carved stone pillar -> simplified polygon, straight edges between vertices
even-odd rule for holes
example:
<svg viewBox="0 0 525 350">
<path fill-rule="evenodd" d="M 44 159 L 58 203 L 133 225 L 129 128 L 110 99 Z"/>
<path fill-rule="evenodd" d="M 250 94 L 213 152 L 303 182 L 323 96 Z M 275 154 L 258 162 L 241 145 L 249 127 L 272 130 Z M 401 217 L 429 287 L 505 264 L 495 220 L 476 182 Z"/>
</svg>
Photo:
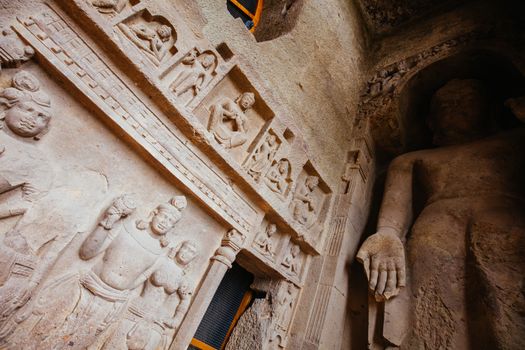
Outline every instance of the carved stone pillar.
<svg viewBox="0 0 525 350">
<path fill-rule="evenodd" d="M 197 329 L 215 293 L 228 269 L 231 268 L 237 254 L 243 246 L 246 237 L 235 229 L 231 229 L 225 236 L 221 242 L 221 246 L 217 249 L 215 254 L 211 259 L 211 263 L 197 294 L 194 299 L 180 328 L 169 350 L 186 349 Z"/>
</svg>

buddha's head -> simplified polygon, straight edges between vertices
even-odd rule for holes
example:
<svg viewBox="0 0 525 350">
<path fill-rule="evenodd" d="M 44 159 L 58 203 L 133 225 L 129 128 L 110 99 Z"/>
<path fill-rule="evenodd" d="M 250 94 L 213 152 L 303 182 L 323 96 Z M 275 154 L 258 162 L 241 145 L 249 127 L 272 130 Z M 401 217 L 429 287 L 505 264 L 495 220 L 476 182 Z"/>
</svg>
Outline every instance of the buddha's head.
<svg viewBox="0 0 525 350">
<path fill-rule="evenodd" d="M 455 79 L 450 81 L 438 90 L 432 97 L 428 124 L 433 133 L 433 143 L 438 146 L 443 146 L 463 143 L 475 140 L 484 137 L 490 132 L 491 126 L 491 105 L 488 93 L 485 86 L 481 81 L 472 79 Z"/>
</svg>

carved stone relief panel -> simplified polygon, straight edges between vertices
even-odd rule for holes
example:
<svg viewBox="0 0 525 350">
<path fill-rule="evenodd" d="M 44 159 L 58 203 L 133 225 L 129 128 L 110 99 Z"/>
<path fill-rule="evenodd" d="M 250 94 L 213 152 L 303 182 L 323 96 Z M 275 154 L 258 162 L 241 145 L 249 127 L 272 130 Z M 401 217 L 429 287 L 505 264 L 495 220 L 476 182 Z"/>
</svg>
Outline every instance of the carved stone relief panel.
<svg viewBox="0 0 525 350">
<path fill-rule="evenodd" d="M 258 145 L 252 153 L 246 160 L 243 167 L 252 178 L 258 183 L 271 166 L 275 158 L 275 156 L 281 145 L 281 141 L 271 129 L 264 137 L 264 141 Z"/>
<path fill-rule="evenodd" d="M 302 272 L 305 264 L 306 256 L 301 250 L 299 245 L 290 240 L 284 251 L 284 253 L 280 259 L 280 268 L 284 273 L 288 277 L 297 282 L 301 280 L 302 276 Z"/>
<path fill-rule="evenodd" d="M 135 14 L 118 24 L 118 27 L 124 36 L 132 42 L 136 48 L 154 64 L 157 66 L 166 61 L 177 52 L 175 45 L 177 38 L 177 33 L 174 27 L 164 17 L 151 15 L 147 9 L 145 9 Z"/>
<path fill-rule="evenodd" d="M 329 203 L 329 188 L 319 177 L 309 162 L 308 162 L 299 175 L 296 182 L 295 187 L 289 207 L 290 213 L 294 222 L 302 228 L 303 232 L 308 232 L 309 238 L 314 240 L 318 239 L 322 229 L 322 225 L 326 219 Z"/>
<path fill-rule="evenodd" d="M 16 30 L 23 35 L 24 39 L 34 44 L 44 59 L 56 66 L 57 70 L 63 74 L 67 80 L 79 88 L 83 95 L 98 106 L 121 128 L 131 135 L 145 150 L 153 155 L 166 168 L 196 193 L 207 198 L 205 202 L 224 214 L 227 220 L 231 220 L 232 226 L 248 230 L 257 218 L 257 210 L 209 166 L 206 156 L 196 150 L 187 139 L 178 133 L 168 129 L 155 114 L 112 70 L 62 18 L 54 10 L 48 10 L 39 15 L 20 20 L 23 26 L 16 26 Z"/>
<path fill-rule="evenodd" d="M 170 81 L 169 88 L 174 95 L 178 103 L 183 106 L 189 105 L 200 95 L 202 90 L 212 83 L 217 74 L 218 59 L 215 53 L 210 50 L 201 50 L 197 48 L 193 48 L 182 57 L 166 78 Z"/>
<path fill-rule="evenodd" d="M 83 348 L 91 344 L 93 349 L 118 349 L 124 344 L 132 348 L 140 344 L 166 349 L 185 315 L 193 290 L 204 273 L 206 266 L 221 238 L 217 233 L 225 230 L 195 205 L 180 195 L 172 201 L 157 199 L 173 191 L 173 184 L 163 179 L 79 104 L 79 95 L 71 96 L 51 81 L 49 76 L 33 63 L 26 63 L 23 70 L 3 69 L 0 90 L 1 123 L 0 138 L 0 267 L 2 271 L 0 278 L 0 347 L 29 348 L 36 343 L 36 348 L 77 346 Z M 135 195 L 120 195 L 131 190 L 139 192 Z"/>
<path fill-rule="evenodd" d="M 274 114 L 237 65 L 213 88 L 210 93 L 196 109 L 195 114 L 220 146 L 229 152 L 238 163 L 242 163 L 247 156 L 248 148 L 267 123 L 273 118 Z"/>
<path fill-rule="evenodd" d="M 272 327 L 270 333 L 269 340 L 270 348 L 277 348 L 275 347 L 285 348 L 287 340 L 297 303 L 299 297 L 300 289 L 290 282 L 283 281 L 279 285 L 278 289 L 272 295 Z"/>
</svg>

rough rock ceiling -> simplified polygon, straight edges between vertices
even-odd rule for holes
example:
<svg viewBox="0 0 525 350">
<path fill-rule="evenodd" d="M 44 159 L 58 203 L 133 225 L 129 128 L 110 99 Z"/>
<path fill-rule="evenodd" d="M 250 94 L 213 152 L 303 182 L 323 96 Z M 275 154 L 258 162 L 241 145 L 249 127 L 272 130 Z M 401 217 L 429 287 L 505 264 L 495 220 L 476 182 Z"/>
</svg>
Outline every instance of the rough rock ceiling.
<svg viewBox="0 0 525 350">
<path fill-rule="evenodd" d="M 444 0 L 440 1 L 430 0 L 357 0 L 360 5 L 367 23 L 371 31 L 377 34 L 388 32 L 408 22 L 439 13 L 460 5 L 469 0 Z"/>
</svg>

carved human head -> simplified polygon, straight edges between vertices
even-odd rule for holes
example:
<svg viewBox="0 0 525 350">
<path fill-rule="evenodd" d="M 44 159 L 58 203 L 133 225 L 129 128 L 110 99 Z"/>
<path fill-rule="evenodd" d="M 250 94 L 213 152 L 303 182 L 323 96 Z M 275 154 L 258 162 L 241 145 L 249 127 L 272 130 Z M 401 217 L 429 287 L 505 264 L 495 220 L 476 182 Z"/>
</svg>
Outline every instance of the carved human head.
<svg viewBox="0 0 525 350">
<path fill-rule="evenodd" d="M 160 235 L 164 235 L 169 232 L 182 217 L 181 211 L 185 208 L 187 204 L 186 200 L 184 196 L 177 196 L 172 199 L 169 203 L 164 204 L 160 204 L 153 212 L 153 216 L 150 222 L 150 227 L 153 233 Z"/>
<path fill-rule="evenodd" d="M 245 110 L 249 109 L 254 105 L 255 101 L 255 97 L 254 93 L 249 92 L 245 92 L 239 96 L 238 100 L 237 100 L 240 106 Z"/>
<path fill-rule="evenodd" d="M 159 37 L 163 42 L 168 41 L 171 35 L 172 31 L 172 30 L 169 26 L 165 25 L 161 25 L 157 27 L 157 33 Z"/>
<path fill-rule="evenodd" d="M 281 159 L 278 165 L 279 173 L 284 175 L 285 174 L 288 172 L 289 168 L 289 162 L 285 159 Z"/>
<path fill-rule="evenodd" d="M 450 81 L 437 91 L 432 98 L 431 103 L 428 124 L 434 135 L 433 139 L 433 143 L 438 146 L 456 144 L 471 141 L 486 136 L 490 130 L 491 126 L 491 106 L 490 99 L 485 86 L 481 81 L 472 79 L 455 79 Z"/>
<path fill-rule="evenodd" d="M 7 108 L 5 115 L 5 123 L 10 130 L 17 135 L 26 138 L 32 137 L 38 139 L 46 133 L 51 119 L 51 105 L 50 100 L 47 94 L 40 90 L 40 81 L 30 73 L 25 71 L 21 71 L 16 73 L 12 80 L 12 88 L 5 89 L 0 95 L 0 103 Z"/>
<path fill-rule="evenodd" d="M 188 282 L 184 280 L 179 287 L 177 291 L 178 291 L 178 294 L 181 298 L 191 294 L 191 290 L 190 286 Z"/>
<path fill-rule="evenodd" d="M 277 139 L 275 135 L 271 134 L 267 135 L 266 139 L 267 143 L 271 146 L 273 146 L 277 143 Z"/>
<path fill-rule="evenodd" d="M 319 178 L 316 176 L 315 176 L 311 175 L 313 176 L 308 176 L 305 182 L 306 186 L 311 190 L 318 186 L 319 182 Z"/>
<path fill-rule="evenodd" d="M 267 226 L 266 232 L 268 237 L 270 237 L 274 235 L 277 231 L 277 228 L 275 224 L 271 224 Z"/>
<path fill-rule="evenodd" d="M 195 244 L 191 241 L 184 241 L 179 247 L 175 256 L 175 259 L 179 265 L 185 266 L 187 265 L 196 258 L 198 251 L 197 253 L 197 248 Z"/>
<path fill-rule="evenodd" d="M 207 69 L 208 68 L 212 66 L 215 62 L 216 59 L 214 55 L 210 53 L 204 53 L 200 59 L 202 66 Z"/>
</svg>

